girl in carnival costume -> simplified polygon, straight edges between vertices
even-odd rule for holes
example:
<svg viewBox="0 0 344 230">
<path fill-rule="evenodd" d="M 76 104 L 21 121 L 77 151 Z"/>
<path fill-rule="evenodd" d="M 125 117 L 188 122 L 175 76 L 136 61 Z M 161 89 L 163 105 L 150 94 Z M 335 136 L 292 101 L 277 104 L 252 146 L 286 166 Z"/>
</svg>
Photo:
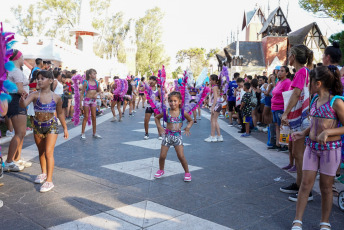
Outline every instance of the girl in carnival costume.
<svg viewBox="0 0 344 230">
<path fill-rule="evenodd" d="M 157 84 L 157 80 L 156 76 L 150 76 L 148 84 L 146 84 L 145 89 L 145 93 L 148 104 L 145 111 L 144 126 L 145 130 L 145 134 L 144 139 L 147 140 L 149 139 L 149 132 L 148 134 L 149 126 L 149 121 L 153 113 L 156 116 L 159 112 L 158 108 L 160 99 L 161 97 L 161 91 L 158 89 Z M 163 139 L 162 138 L 159 134 L 159 139 Z"/>
<path fill-rule="evenodd" d="M 138 109 L 138 105 L 139 105 L 141 98 L 142 100 L 142 108 L 146 108 L 144 107 L 145 99 L 145 93 L 144 95 L 145 89 L 145 78 L 143 77 L 141 77 L 141 80 L 138 85 L 139 97 L 137 104 L 136 109 Z"/>
<path fill-rule="evenodd" d="M 313 187 L 318 169 L 320 173 L 320 186 L 322 202 L 322 211 L 320 228 L 324 230 L 328 230 L 332 227 L 329 223 L 330 214 L 332 207 L 333 197 L 332 186 L 336 172 L 340 163 L 341 149 L 342 146 L 341 137 L 344 133 L 344 127 L 338 127 L 338 123 L 344 123 L 344 97 L 342 97 L 343 89 L 341 82 L 339 71 L 334 65 L 318 67 L 310 72 L 310 95 L 318 94 L 313 97 L 310 106 L 311 126 L 302 131 L 292 133 L 293 142 L 306 137 L 306 148 L 304 152 L 303 163 L 302 169 L 303 169 L 302 179 L 297 198 L 296 214 L 293 223 L 292 230 L 298 230 L 302 229 L 302 219 L 308 200 L 309 195 Z"/>
<path fill-rule="evenodd" d="M 155 121 L 160 135 L 165 135 L 162 141 L 160 154 L 159 161 L 159 169 L 154 176 L 156 178 L 161 178 L 164 174 L 164 169 L 166 156 L 170 146 L 174 146 L 175 150 L 185 172 L 184 179 L 187 182 L 191 181 L 191 175 L 189 171 L 188 164 L 185 158 L 184 153 L 181 131 L 183 120 L 184 117 L 188 120 L 188 124 L 185 129 L 185 135 L 190 135 L 190 129 L 193 125 L 193 121 L 190 115 L 185 111 L 181 108 L 182 102 L 182 97 L 180 92 L 171 92 L 168 96 L 168 101 L 170 108 L 166 111 L 155 116 Z M 167 124 L 166 129 L 163 128 L 160 121 L 161 117 L 165 119 Z"/>
<path fill-rule="evenodd" d="M 133 108 L 132 104 L 133 98 L 133 87 L 131 83 L 132 83 L 132 78 L 128 76 L 126 82 L 126 89 L 124 97 L 123 110 L 122 114 L 124 117 L 124 114 L 127 104 L 129 104 L 129 117 L 133 116 L 132 111 L 133 113 Z"/>
<path fill-rule="evenodd" d="M 220 79 L 217 75 L 213 74 L 210 76 L 211 92 L 211 97 L 212 105 L 210 109 L 211 115 L 211 135 L 203 141 L 210 142 L 222 142 L 223 138 L 220 132 L 220 130 L 218 122 L 218 118 L 222 108 L 223 97 L 221 95 L 221 88 L 222 90 L 221 81 L 221 76 Z M 217 132 L 217 137 L 215 136 L 215 132 Z"/>
<path fill-rule="evenodd" d="M 113 92 L 113 99 L 111 102 L 111 110 L 113 114 L 113 118 L 112 118 L 111 122 L 113 122 L 117 121 L 117 119 L 115 111 L 115 106 L 117 105 L 118 112 L 119 116 L 119 121 L 122 121 L 121 103 L 123 100 L 123 98 L 119 95 L 121 95 L 122 83 L 121 78 L 120 80 L 118 76 L 116 76 L 112 79 L 114 79 L 114 83 L 111 87 L 111 91 Z"/>
<path fill-rule="evenodd" d="M 182 140 L 181 131 L 183 120 L 188 119 L 188 126 L 184 129 L 186 135 L 190 135 L 190 129 L 193 124 L 193 121 L 190 115 L 203 101 L 209 91 L 209 88 L 205 88 L 200 95 L 196 100 L 194 104 L 189 104 L 190 95 L 187 91 L 187 86 L 188 74 L 185 70 L 183 82 L 179 88 L 180 92 L 175 91 L 169 94 L 168 101 L 170 108 L 166 110 L 166 106 L 164 104 L 164 98 L 161 98 L 160 111 L 155 112 L 159 114 L 154 118 L 160 135 L 166 134 L 163 139 L 162 144 L 159 162 L 159 169 L 155 175 L 155 178 L 160 178 L 164 173 L 164 165 L 167 153 L 170 146 L 174 146 L 176 150 L 179 159 L 185 171 L 184 181 L 191 181 L 191 175 L 188 169 L 188 165 L 183 152 L 183 145 Z M 161 71 L 159 71 L 160 83 L 163 87 L 165 82 L 166 77 L 164 67 Z M 166 130 L 161 125 L 160 120 L 162 117 L 167 124 Z M 164 96 L 164 91 L 160 93 Z"/>
<path fill-rule="evenodd" d="M 97 73 L 95 69 L 90 69 L 86 71 L 86 80 L 84 80 L 82 84 L 81 101 L 81 105 L 83 108 L 84 112 L 84 116 L 82 124 L 82 128 L 81 139 L 85 140 L 86 139 L 85 132 L 86 123 L 87 121 L 90 126 L 92 118 L 93 136 L 93 137 L 98 139 L 103 138 L 98 134 L 96 132 L 96 112 L 97 102 L 96 104 L 97 95 L 101 90 L 100 86 L 96 80 Z"/>
<path fill-rule="evenodd" d="M 14 93 L 18 91 L 16 84 L 15 84 L 8 80 L 6 80 L 7 76 L 7 71 L 14 71 L 15 67 L 13 62 L 9 61 L 9 57 L 13 55 L 13 51 L 11 48 L 14 42 L 14 33 L 4 32 L 1 22 L 0 33 L 0 116 L 6 116 L 8 109 L 8 104 L 11 100 L 11 96 L 7 93 Z M 0 179 L 3 175 L 3 170 L 4 164 L 1 153 L 1 145 L 0 148 Z M 0 207 L 3 207 L 3 202 L 4 201 L 0 200 Z M 0 183 L 0 187 L 4 184 Z"/>
<path fill-rule="evenodd" d="M 54 79 L 53 75 L 51 71 L 42 70 L 37 73 L 37 82 L 40 90 L 30 94 L 26 97 L 24 93 L 20 99 L 20 105 L 23 109 L 32 102 L 34 103 L 34 107 L 35 115 L 33 124 L 34 126 L 34 137 L 39 153 L 39 157 L 42 173 L 36 177 L 35 182 L 40 184 L 46 182 L 40 187 L 40 192 L 49 192 L 54 186 L 52 181 L 52 177 L 54 166 L 54 148 L 59 132 L 57 120 L 54 114 L 56 112 L 64 130 L 64 138 L 68 139 L 68 133 L 64 115 L 62 109 L 62 101 L 61 97 L 53 92 L 52 90 Z"/>
</svg>

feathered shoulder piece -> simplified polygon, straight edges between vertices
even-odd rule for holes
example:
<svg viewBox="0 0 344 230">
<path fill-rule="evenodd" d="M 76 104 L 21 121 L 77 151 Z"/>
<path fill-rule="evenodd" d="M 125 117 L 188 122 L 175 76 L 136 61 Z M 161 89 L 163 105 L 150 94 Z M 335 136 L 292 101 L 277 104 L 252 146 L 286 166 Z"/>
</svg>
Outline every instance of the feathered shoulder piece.
<svg viewBox="0 0 344 230">
<path fill-rule="evenodd" d="M 209 87 L 205 87 L 199 90 L 195 96 L 191 96 L 188 89 L 186 82 L 187 82 L 189 76 L 187 72 L 185 70 L 183 84 L 181 87 L 181 92 L 183 101 L 183 105 L 184 111 L 190 114 L 191 115 L 193 111 L 197 109 L 200 105 L 201 106 L 204 100 L 210 91 L 210 89 Z"/>
<path fill-rule="evenodd" d="M 0 101 L 6 101 L 10 102 L 11 98 L 8 94 L 9 93 L 13 93 L 17 92 L 17 85 L 7 79 L 7 71 L 12 71 L 16 68 L 15 67 L 14 63 L 11 61 L 9 61 L 9 57 L 13 54 L 13 50 L 12 47 L 15 43 L 14 38 L 14 33 L 8 32 L 4 32 L 2 23 L 0 23 Z"/>
<path fill-rule="evenodd" d="M 83 82 L 84 78 L 84 77 L 78 74 L 72 77 L 74 92 L 75 108 L 73 116 L 74 125 L 76 126 L 79 124 L 80 120 L 80 96 L 79 85 Z"/>
</svg>

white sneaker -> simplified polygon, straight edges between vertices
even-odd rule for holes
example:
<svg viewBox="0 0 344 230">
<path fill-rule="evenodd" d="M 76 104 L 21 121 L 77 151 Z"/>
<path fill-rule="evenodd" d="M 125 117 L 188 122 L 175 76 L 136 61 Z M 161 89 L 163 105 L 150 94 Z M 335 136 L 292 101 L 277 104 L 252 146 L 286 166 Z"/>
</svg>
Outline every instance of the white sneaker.
<svg viewBox="0 0 344 230">
<path fill-rule="evenodd" d="M 217 141 L 219 142 L 223 142 L 223 136 L 221 135 L 219 136 L 217 136 Z"/>
<path fill-rule="evenodd" d="M 117 117 L 113 117 L 111 121 L 111 122 L 115 122 L 118 121 Z"/>
<path fill-rule="evenodd" d="M 217 138 L 214 136 L 215 137 L 210 136 L 207 138 L 203 140 L 206 142 L 217 142 Z"/>
<path fill-rule="evenodd" d="M 145 134 L 144 139 L 147 140 L 149 139 L 149 134 Z"/>
<path fill-rule="evenodd" d="M 267 127 L 262 130 L 265 134 L 266 133 L 268 132 L 268 128 Z"/>
<path fill-rule="evenodd" d="M 159 136 L 158 139 L 161 140 L 163 139 L 162 136 Z"/>
<path fill-rule="evenodd" d="M 84 140 L 86 139 L 86 137 L 84 133 L 82 134 L 81 135 L 81 139 Z"/>
<path fill-rule="evenodd" d="M 96 134 L 93 135 L 93 138 L 99 139 L 103 139 L 102 138 L 100 135 L 96 133 Z"/>
<path fill-rule="evenodd" d="M 6 136 L 8 137 L 12 137 L 16 134 L 14 134 L 14 129 L 12 132 L 9 130 L 6 131 Z"/>
<path fill-rule="evenodd" d="M 136 110 L 131 111 L 134 113 L 136 113 Z"/>
<path fill-rule="evenodd" d="M 32 165 L 32 163 L 27 161 L 26 162 L 23 158 L 18 161 L 14 161 L 15 163 L 16 164 L 20 166 L 21 165 L 25 167 L 26 168 L 33 166 Z"/>
<path fill-rule="evenodd" d="M 17 165 L 13 162 L 9 163 L 5 162 L 5 164 L 4 171 L 13 172 L 18 172 L 23 170 L 24 168 L 24 166 L 22 165 Z"/>
<path fill-rule="evenodd" d="M 34 182 L 34 183 L 39 184 L 43 183 L 47 178 L 47 175 L 45 174 L 41 174 L 37 176 Z"/>
<path fill-rule="evenodd" d="M 40 192 L 44 193 L 42 192 L 47 192 L 51 190 L 54 186 L 55 185 L 51 182 L 46 182 L 41 186 L 40 191 Z"/>
<path fill-rule="evenodd" d="M 201 116 L 200 116 L 196 119 L 201 120 Z"/>
<path fill-rule="evenodd" d="M 4 201 L 0 200 L 0 209 L 3 205 L 3 202 Z"/>
</svg>

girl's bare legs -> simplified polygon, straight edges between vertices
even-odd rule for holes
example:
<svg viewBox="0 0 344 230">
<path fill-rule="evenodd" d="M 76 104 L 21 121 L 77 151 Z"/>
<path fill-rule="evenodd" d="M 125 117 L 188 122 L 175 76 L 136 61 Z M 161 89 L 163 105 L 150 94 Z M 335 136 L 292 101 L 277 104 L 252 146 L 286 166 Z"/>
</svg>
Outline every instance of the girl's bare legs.
<svg viewBox="0 0 344 230">
<path fill-rule="evenodd" d="M 133 105 L 132 101 L 127 102 L 129 103 L 129 114 L 132 114 L 133 106 Z"/>
<path fill-rule="evenodd" d="M 303 174 L 302 171 L 303 157 L 305 149 L 304 143 L 305 139 L 306 138 L 301 138 L 301 139 L 294 141 L 293 140 L 292 150 L 293 156 L 295 160 L 295 164 L 297 171 L 297 175 L 296 182 L 299 187 L 300 187 Z"/>
<path fill-rule="evenodd" d="M 177 145 L 179 146 L 174 146 L 177 154 L 178 159 L 179 159 L 185 172 L 185 173 L 189 173 L 189 170 L 187 161 L 184 155 L 183 146 L 184 145 Z"/>
<path fill-rule="evenodd" d="M 123 104 L 123 109 L 122 113 L 124 114 L 126 109 L 127 103 L 128 102 L 125 98 Z"/>
<path fill-rule="evenodd" d="M 198 120 L 197 119 L 197 114 L 196 110 L 193 111 L 194 121 Z"/>
<path fill-rule="evenodd" d="M 6 115 L 5 117 L 5 123 L 7 127 L 7 129 L 11 132 L 13 132 L 13 125 L 11 119 L 9 119 Z"/>
<path fill-rule="evenodd" d="M 317 172 L 313 171 L 306 170 L 303 172 L 303 176 L 300 188 L 299 189 L 296 210 L 295 220 L 299 220 L 302 221 L 302 219 L 306 206 L 308 202 L 309 193 L 310 193 L 315 181 L 316 176 Z M 332 193 L 332 185 L 331 183 L 330 189 L 331 195 Z M 294 224 L 294 226 L 300 226 L 300 224 Z M 331 198 L 331 206 L 332 204 L 332 196 Z"/>
<path fill-rule="evenodd" d="M 118 101 L 117 103 L 117 107 L 119 115 L 119 119 L 123 118 L 122 117 L 121 108 L 121 101 Z"/>
<path fill-rule="evenodd" d="M 322 203 L 321 201 L 322 207 L 322 211 L 321 222 L 324 222 L 329 223 L 329 219 L 332 207 L 333 199 L 333 195 L 332 186 L 334 182 L 334 177 L 332 176 L 327 175 L 323 174 L 320 173 L 320 185 L 321 195 Z M 322 227 L 326 227 L 324 226 L 319 226 Z"/>
<path fill-rule="evenodd" d="M 84 116 L 82 124 L 82 134 L 86 133 L 85 132 L 85 130 L 86 124 L 88 120 L 90 107 L 86 106 L 83 106 Z"/>
<path fill-rule="evenodd" d="M 96 133 L 96 107 L 92 106 L 91 109 L 91 117 L 92 121 L 93 135 L 97 134 Z"/>
<path fill-rule="evenodd" d="M 134 94 L 132 97 L 132 103 L 131 101 L 132 109 L 135 109 L 136 97 Z"/>
<path fill-rule="evenodd" d="M 71 103 L 72 99 L 67 99 L 68 101 L 68 105 L 67 105 L 65 117 L 68 117 L 70 113 L 70 111 Z"/>
<path fill-rule="evenodd" d="M 115 105 L 118 103 L 112 100 L 111 103 L 111 110 L 114 118 L 115 116 L 116 118 Z"/>
<path fill-rule="evenodd" d="M 23 146 L 23 140 L 26 134 L 27 120 L 27 119 L 26 115 L 17 115 L 15 116 L 10 118 L 12 122 L 15 133 L 15 134 L 12 138 L 9 146 L 7 160 L 5 162 L 10 163 L 14 160 L 18 160 L 20 159 L 22 144 Z"/>
<path fill-rule="evenodd" d="M 218 136 L 220 136 L 221 135 L 219 126 L 218 121 L 219 112 L 214 112 L 211 116 L 211 136 L 215 137 L 213 136 L 215 136 L 215 130 Z"/>
<path fill-rule="evenodd" d="M 144 94 L 142 97 L 142 108 L 144 108 L 144 105 L 146 100 L 146 96 Z"/>
<path fill-rule="evenodd" d="M 46 140 L 42 138 L 38 136 L 40 135 L 35 134 L 34 136 L 35 142 L 37 146 L 39 153 L 39 159 L 42 173 L 45 174 L 47 174 L 47 170 L 45 154 L 46 148 Z"/>
<path fill-rule="evenodd" d="M 56 134 L 48 134 L 45 139 L 45 152 L 46 166 L 47 182 L 52 182 L 52 176 L 54 168 L 54 150 L 56 142 L 58 135 Z"/>
<path fill-rule="evenodd" d="M 292 152 L 292 148 L 293 142 L 289 140 L 289 146 L 288 144 L 289 154 L 289 165 L 292 165 L 293 167 L 294 163 L 294 158 Z"/>
<path fill-rule="evenodd" d="M 138 101 L 136 105 L 136 109 L 138 109 L 138 106 L 140 102 L 142 96 L 139 95 L 138 97 Z"/>
<path fill-rule="evenodd" d="M 164 170 L 165 162 L 167 155 L 167 153 L 169 149 L 169 147 L 165 146 L 162 145 L 161 148 L 159 160 L 159 168 L 160 170 Z"/>
<path fill-rule="evenodd" d="M 152 115 L 151 113 L 145 113 L 144 124 L 145 133 L 147 134 L 149 130 L 149 122 Z"/>
<path fill-rule="evenodd" d="M 279 142 L 280 134 L 280 127 L 277 122 L 276 124 L 275 122 L 276 134 L 276 146 L 280 146 Z"/>
<path fill-rule="evenodd" d="M 199 105 L 198 110 L 198 114 L 200 118 L 201 116 L 201 109 Z"/>
</svg>

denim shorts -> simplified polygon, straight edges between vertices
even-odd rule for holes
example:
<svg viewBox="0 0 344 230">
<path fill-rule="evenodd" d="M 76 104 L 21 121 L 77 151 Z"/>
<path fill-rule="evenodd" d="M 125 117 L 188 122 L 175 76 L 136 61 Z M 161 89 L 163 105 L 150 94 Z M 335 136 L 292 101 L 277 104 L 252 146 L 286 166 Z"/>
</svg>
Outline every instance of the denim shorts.
<svg viewBox="0 0 344 230">
<path fill-rule="evenodd" d="M 274 110 L 272 111 L 273 117 L 273 122 L 278 124 L 278 126 L 281 126 L 281 118 L 284 112 L 283 110 L 278 110 L 274 111 Z"/>
<path fill-rule="evenodd" d="M 265 106 L 270 107 L 271 107 L 271 101 L 272 97 L 270 96 L 266 96 L 265 99 Z"/>
</svg>

